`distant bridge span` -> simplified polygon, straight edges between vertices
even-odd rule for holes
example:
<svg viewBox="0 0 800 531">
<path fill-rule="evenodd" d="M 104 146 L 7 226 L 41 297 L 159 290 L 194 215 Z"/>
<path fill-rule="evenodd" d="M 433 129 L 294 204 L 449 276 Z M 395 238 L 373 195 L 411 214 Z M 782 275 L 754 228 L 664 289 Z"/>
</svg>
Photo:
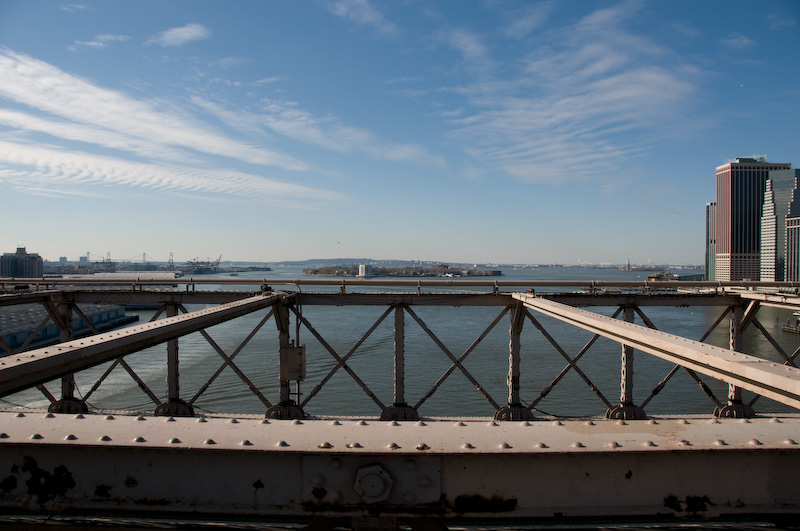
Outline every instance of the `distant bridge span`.
<svg viewBox="0 0 800 531">
<path fill-rule="evenodd" d="M 356 529 L 393 528 L 405 522 L 414 529 L 439 529 L 476 520 L 556 522 L 642 519 L 666 522 L 756 519 L 790 523 L 800 511 L 800 492 L 795 487 L 800 457 L 800 417 L 797 413 L 757 414 L 742 389 L 800 410 L 800 370 L 794 366 L 799 349 L 787 353 L 757 319 L 760 304 L 800 309 L 795 285 L 650 282 L 546 282 L 505 284 L 498 281 L 326 281 L 335 290 L 308 292 L 308 286 L 326 286 L 319 280 L 261 280 L 249 291 L 205 291 L 197 280 L 178 280 L 176 289 L 134 279 L 109 286 L 0 278 L 0 284 L 32 286 L 29 291 L 0 296 L 0 305 L 41 303 L 64 331 L 60 344 L 17 351 L 4 341 L 0 364 L 0 398 L 37 386 L 52 403 L 48 410 L 8 408 L 0 412 L 0 521 L 22 524 L 40 516 L 87 524 L 94 518 L 159 518 L 265 522 L 288 518 L 320 530 L 343 526 Z M 248 338 L 233 352 L 226 352 L 208 338 L 222 359 L 263 402 L 266 414 L 196 414 L 193 405 L 207 385 L 191 398 L 181 389 L 177 338 L 247 314 L 264 316 Z M 535 401 L 525 405 L 521 385 L 522 329 L 531 322 L 564 357 L 568 366 L 539 396 L 543 398 L 567 371 L 577 372 L 608 407 L 604 414 L 570 419 L 534 416 Z M 306 351 L 292 336 L 293 326 L 308 330 L 336 361 L 334 370 L 347 371 L 382 413 L 372 417 L 341 417 L 307 412 L 310 401 L 327 378 L 302 400 L 291 389 L 305 378 Z M 633 402 L 633 351 L 660 357 L 676 364 L 661 386 L 680 368 L 688 371 L 716 406 L 708 415 L 647 415 L 644 408 L 660 387 L 641 403 Z M 535 316 L 546 315 L 621 343 L 620 400 L 606 398 L 577 365 L 592 340 L 578 354 L 566 352 Z M 106 362 L 125 368 L 154 403 L 153 411 L 91 411 L 75 390 L 74 373 Z M 727 320 L 731 348 L 713 346 L 697 341 L 658 331 L 641 308 L 685 305 L 719 306 L 722 312 L 712 329 Z M 162 306 L 153 322 L 79 339 L 69 338 L 69 324 L 77 303 L 154 303 Z M 423 307 L 482 306 L 500 313 L 464 353 L 453 353 L 413 309 Z M 451 367 L 419 402 L 410 401 L 405 384 L 405 358 L 406 321 L 416 322 L 450 360 Z M 348 364 L 349 358 L 380 324 L 391 317 L 394 330 L 394 390 L 390 401 L 382 401 Z M 306 306 L 383 306 L 387 309 L 347 353 L 336 351 L 301 311 Z M 503 317 L 509 322 L 507 398 L 494 399 L 462 362 Z M 422 404 L 452 372 L 461 372 L 496 409 L 493 418 L 420 416 Z M 278 395 L 270 398 L 236 363 L 235 357 L 269 320 L 276 339 L 275 363 L 281 363 Z M 159 397 L 123 360 L 159 342 L 166 344 L 167 396 Z M 778 353 L 768 360 L 741 353 L 742 333 L 755 329 Z M 727 383 L 727 397 L 717 399 L 699 374 Z M 596 306 L 617 307 L 614 318 L 576 308 Z M 245 280 L 214 279 L 213 284 L 247 284 Z M 47 390 L 53 379 L 60 381 L 60 395 Z M 186 311 L 187 304 L 212 305 L 202 310 Z M 396 291 L 357 291 L 385 287 Z"/>
</svg>

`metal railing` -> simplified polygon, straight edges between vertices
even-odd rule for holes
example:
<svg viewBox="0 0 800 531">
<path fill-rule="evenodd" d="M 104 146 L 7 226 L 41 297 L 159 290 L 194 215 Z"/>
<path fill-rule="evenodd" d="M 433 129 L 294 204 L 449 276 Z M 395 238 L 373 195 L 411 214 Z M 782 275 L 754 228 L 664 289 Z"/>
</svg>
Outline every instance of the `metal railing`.
<svg viewBox="0 0 800 531">
<path fill-rule="evenodd" d="M 610 418 L 640 418 L 678 372 L 686 372 L 720 416 L 751 416 L 759 395 L 743 396 L 741 382 L 722 370 L 705 368 L 709 381 L 682 362 L 670 366 L 645 398 L 635 402 L 632 387 L 641 362 L 633 370 L 633 350 L 639 351 L 628 338 L 618 337 L 621 346 L 611 355 L 605 346 L 602 364 L 616 363 L 617 383 L 600 382 L 592 372 L 591 355 L 608 336 L 594 330 L 582 336 L 537 313 L 524 297 L 557 301 L 573 306 L 609 308 L 613 319 L 630 325 L 638 316 L 645 328 L 657 329 L 643 307 L 712 307 L 718 315 L 696 340 L 702 342 L 721 333 L 732 352 L 742 352 L 745 330 L 773 348 L 772 364 L 785 367 L 789 382 L 796 377 L 795 362 L 799 349 L 782 345 L 756 316 L 761 304 L 779 304 L 771 299 L 782 288 L 780 304 L 794 309 L 795 283 L 743 283 L 650 281 L 577 281 L 310 279 L 182 279 L 168 280 L 113 279 L 110 284 L 86 279 L 0 279 L 0 290 L 27 285 L 27 289 L 0 296 L 0 304 L 39 303 L 47 309 L 47 318 L 63 329 L 61 346 L 15 350 L 2 341 L 6 356 L 0 360 L 0 396 L 13 403 L 21 385 L 39 388 L 53 411 L 84 411 L 113 374 L 128 374 L 160 415 L 193 415 L 197 407 L 212 407 L 204 401 L 227 368 L 235 375 L 226 382 L 239 382 L 271 418 L 350 413 L 342 402 L 352 403 L 352 394 L 364 395 L 373 415 L 388 420 L 406 420 L 442 410 L 428 405 L 459 377 L 467 381 L 456 386 L 472 391 L 463 415 L 490 414 L 499 420 L 522 420 L 548 414 L 542 406 L 555 391 L 584 386 L 601 406 L 583 414 L 604 414 Z M 69 322 L 77 303 L 149 303 L 159 305 L 151 323 L 131 327 L 122 341 L 111 333 L 95 334 L 92 347 L 71 342 Z M 198 334 L 219 360 L 217 368 L 202 378 L 188 377 L 187 354 L 179 354 L 179 339 L 191 333 Z M 134 360 L 145 348 L 167 343 L 166 361 L 159 376 L 141 376 Z M 251 322 L 237 331 L 242 337 L 217 336 L 212 326 L 248 315 Z M 347 402 L 324 394 L 343 380 L 351 387 Z M 481 313 L 478 320 L 444 315 L 465 306 Z M 100 372 L 94 381 L 76 386 L 76 370 Z M 258 291 L 208 290 L 208 286 L 256 286 Z M 345 309 L 361 311 L 353 320 L 337 323 Z M 153 383 L 167 378 L 166 394 L 153 390 Z M 392 375 L 371 368 L 379 357 Z M 272 286 L 295 286 L 297 291 L 273 291 Z M 51 391 L 53 378 L 60 380 L 60 393 Z M 307 292 L 308 287 L 328 287 L 329 291 Z M 619 384 L 619 400 L 608 389 Z M 498 374 L 506 373 L 505 382 L 498 385 Z M 371 414 L 359 405 L 355 414 Z M 191 305 L 213 306 L 195 311 Z M 159 334 L 147 329 L 158 323 Z M 377 288 L 401 288 L 390 293 Z M 242 363 L 246 355 L 257 361 Z M 727 331 L 719 329 L 727 318 Z"/>
</svg>

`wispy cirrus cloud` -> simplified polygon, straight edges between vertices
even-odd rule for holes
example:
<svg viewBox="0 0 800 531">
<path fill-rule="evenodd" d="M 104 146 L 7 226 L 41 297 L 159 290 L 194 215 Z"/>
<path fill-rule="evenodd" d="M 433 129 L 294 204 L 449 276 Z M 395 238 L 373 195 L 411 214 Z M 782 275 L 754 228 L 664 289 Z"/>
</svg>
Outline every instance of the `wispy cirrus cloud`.
<svg viewBox="0 0 800 531">
<path fill-rule="evenodd" d="M 555 183 L 579 180 L 602 181 L 621 174 L 620 170 L 653 147 L 657 139 L 666 135 L 670 124 L 681 120 L 690 107 L 689 100 L 696 91 L 699 72 L 653 41 L 626 30 L 624 23 L 638 4 L 628 2 L 595 11 L 572 27 L 560 29 L 560 39 L 551 39 L 548 46 L 536 49 L 522 62 L 516 73 L 499 78 L 481 76 L 472 83 L 456 88 L 467 99 L 467 111 L 452 121 L 451 136 L 480 164 L 497 168 L 522 181 Z"/>
<path fill-rule="evenodd" d="M 233 128 L 251 133 L 255 130 L 264 129 L 291 139 L 339 153 L 362 152 L 380 160 L 389 160 L 397 162 L 406 162 L 435 167 L 444 166 L 444 159 L 428 152 L 424 147 L 412 144 L 399 144 L 381 140 L 368 130 L 348 125 L 333 116 L 317 116 L 294 102 L 266 99 L 262 100 L 259 108 L 260 112 L 254 113 L 238 110 L 232 110 L 204 98 L 194 97 L 191 102 L 220 119 Z"/>
<path fill-rule="evenodd" d="M 86 142 L 96 142 L 107 147 L 119 148 L 118 142 L 126 139 L 138 154 L 156 158 L 162 157 L 166 149 L 180 149 L 188 155 L 193 152 L 227 157 L 267 166 L 275 166 L 289 170 L 306 170 L 309 166 L 295 158 L 261 147 L 252 146 L 214 132 L 209 126 L 163 102 L 134 99 L 120 92 L 102 88 L 37 59 L 0 48 L 0 96 L 39 111 L 39 129 L 45 121 L 53 122 L 49 127 L 60 128 L 65 138 L 80 136 L 87 128 L 111 133 L 107 140 L 101 135 L 88 135 L 83 137 Z M 71 134 L 66 130 L 75 127 Z M 59 117 L 56 123 L 52 117 Z"/>
<path fill-rule="evenodd" d="M 392 37 L 397 36 L 400 32 L 399 28 L 394 24 L 386 20 L 382 13 L 373 5 L 367 0 L 321 0 L 321 2 L 330 12 L 339 17 L 350 20 L 360 25 L 369 27 L 381 35 Z"/>
<path fill-rule="evenodd" d="M 95 36 L 93 40 L 89 41 L 76 41 L 67 48 L 71 51 L 77 51 L 83 48 L 89 48 L 98 49 L 107 47 L 110 44 L 116 42 L 124 42 L 130 40 L 130 36 L 123 35 L 103 34 Z"/>
<path fill-rule="evenodd" d="M 91 194 L 90 185 L 131 186 L 164 191 L 178 190 L 281 201 L 284 206 L 304 198 L 312 202 L 342 201 L 343 195 L 224 168 L 226 160 L 235 166 L 243 162 L 290 172 L 309 170 L 305 162 L 270 149 L 262 143 L 267 137 L 262 133 L 258 137 L 261 143 L 246 143 L 216 131 L 206 123 L 164 101 L 135 99 L 123 93 L 103 88 L 29 56 L 0 47 L 0 103 L 4 98 L 15 107 L 0 106 L 0 158 L 0 182 L 32 193 L 49 187 L 71 193 Z M 88 153 L 99 149 L 103 156 Z"/>
<path fill-rule="evenodd" d="M 156 44 L 165 47 L 181 46 L 196 41 L 210 38 L 211 34 L 210 30 L 201 24 L 191 23 L 184 26 L 172 28 L 164 31 L 148 39 L 144 44 Z"/>
<path fill-rule="evenodd" d="M 132 162 L 74 151 L 65 151 L 60 149 L 0 141 L 0 183 L 18 190 L 39 194 L 46 190 L 51 194 L 66 195 L 119 195 L 121 186 L 176 193 L 193 192 L 252 199 L 261 202 L 283 206 L 308 207 L 346 200 L 342 194 L 278 181 L 255 175 L 232 170 L 210 170 L 187 166 L 177 166 Z"/>
</svg>

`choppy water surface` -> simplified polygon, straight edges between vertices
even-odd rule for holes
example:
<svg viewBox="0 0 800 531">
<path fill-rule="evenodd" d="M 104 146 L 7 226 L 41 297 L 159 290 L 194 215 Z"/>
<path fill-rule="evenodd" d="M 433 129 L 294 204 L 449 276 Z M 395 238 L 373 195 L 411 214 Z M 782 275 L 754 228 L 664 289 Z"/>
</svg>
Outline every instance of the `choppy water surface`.
<svg viewBox="0 0 800 531">
<path fill-rule="evenodd" d="M 611 404 L 619 403 L 621 345 L 600 337 L 577 363 L 583 375 L 572 369 L 541 399 L 541 394 L 568 365 L 564 355 L 574 358 L 592 338 L 592 334 L 531 312 L 563 351 L 563 355 L 529 320 L 525 323 L 522 336 L 522 399 L 527 405 L 536 402 L 536 415 L 575 416 L 604 414 L 606 406 L 583 379 L 588 379 Z M 405 314 L 406 402 L 417 406 L 454 363 L 409 314 Z M 412 307 L 413 311 L 457 359 L 462 356 L 503 309 L 492 307 Z M 343 358 L 386 310 L 384 306 L 346 307 L 304 305 L 301 313 L 337 354 Z M 393 369 L 394 317 L 390 314 L 348 359 L 346 364 L 385 405 L 393 403 Z M 503 406 L 507 401 L 509 319 L 506 315 L 465 359 L 462 364 L 495 402 Z M 235 357 L 234 362 L 270 402 L 278 402 L 278 348 L 275 321 L 271 318 Z M 459 369 L 455 369 L 418 408 L 422 416 L 489 416 L 495 409 Z M 380 408 L 343 368 L 339 368 L 304 408 L 311 415 L 379 415 Z M 264 414 L 266 407 L 230 367 L 226 367 L 193 404 L 197 411 Z M 224 363 L 221 357 L 202 335 L 197 333 L 179 339 L 181 398 L 190 401 Z M 646 407 L 648 414 L 710 413 L 714 406 L 687 372 L 681 369 Z M 641 307 L 659 330 L 698 340 L 721 314 L 724 308 L 686 307 Z M 155 406 L 122 367 L 117 367 L 87 400 L 94 408 L 152 411 Z M 559 268 L 504 269 L 503 280 L 641 280 L 647 273 L 602 269 Z M 301 326 L 299 341 L 307 345 L 307 378 L 300 387 L 302 402 L 334 369 L 338 362 L 307 328 Z M 161 400 L 166 396 L 166 345 L 158 346 L 125 357 L 127 363 Z M 641 403 L 670 371 L 674 364 L 635 351 L 634 402 Z M 209 335 L 230 357 L 267 313 L 261 312 L 208 328 Z M 781 325 L 791 318 L 791 312 L 763 307 L 757 318 L 789 354 L 800 345 L 800 335 L 781 332 Z M 780 361 L 780 357 L 753 326 L 745 333 L 744 352 Z M 277 267 L 271 272 L 242 273 L 240 278 L 302 279 L 300 267 Z M 80 395 L 86 395 L 110 363 L 76 375 Z M 47 406 L 39 391 L 29 391 L 9 397 L 7 402 L 32 406 Z M 705 341 L 725 348 L 728 343 L 727 318 Z M 786 406 L 761 398 L 754 407 L 761 412 L 794 411 Z M 702 376 L 720 400 L 725 401 L 727 385 Z M 154 316 L 154 311 L 140 311 L 140 324 Z M 590 310 L 609 315 L 617 308 L 594 308 Z M 205 289 L 252 289 L 247 287 L 209 286 Z M 302 287 L 303 291 L 319 291 L 332 288 Z M 47 386 L 57 395 L 57 381 Z M 295 339 L 295 318 L 290 326 Z M 275 286 L 295 290 L 292 286 Z"/>
</svg>

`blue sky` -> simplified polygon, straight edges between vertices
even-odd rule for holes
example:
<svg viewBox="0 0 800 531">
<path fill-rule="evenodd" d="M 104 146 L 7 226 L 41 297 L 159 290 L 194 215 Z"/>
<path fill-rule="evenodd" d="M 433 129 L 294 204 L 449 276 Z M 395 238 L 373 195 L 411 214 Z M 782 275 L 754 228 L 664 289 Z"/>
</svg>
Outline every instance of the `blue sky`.
<svg viewBox="0 0 800 531">
<path fill-rule="evenodd" d="M 92 254 L 117 259 L 188 260 L 194 258 L 269 261 L 346 257 L 504 263 L 703 263 L 705 203 L 714 199 L 714 168 L 735 157 L 765 154 L 768 161 L 800 164 L 800 1 L 580 2 L 377 0 L 261 1 L 55 1 L 0 0 L 0 194 L 3 213 L 0 252 L 22 245 L 48 259 Z"/>
</svg>

